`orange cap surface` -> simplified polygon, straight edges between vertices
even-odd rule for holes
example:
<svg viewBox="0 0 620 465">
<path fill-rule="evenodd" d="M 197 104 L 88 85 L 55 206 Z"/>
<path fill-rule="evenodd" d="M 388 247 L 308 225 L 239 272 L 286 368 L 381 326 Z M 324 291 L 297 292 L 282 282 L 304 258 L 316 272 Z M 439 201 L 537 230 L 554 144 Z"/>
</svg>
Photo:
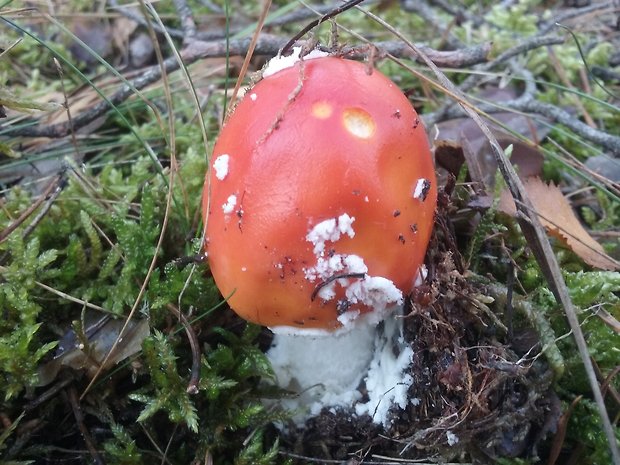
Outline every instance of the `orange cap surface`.
<svg viewBox="0 0 620 465">
<path fill-rule="evenodd" d="M 389 305 L 402 303 L 403 296 L 410 292 L 424 258 L 432 228 L 437 195 L 434 168 L 426 134 L 413 107 L 395 84 L 375 69 L 369 75 L 365 65 L 333 56 L 301 61 L 258 82 L 245 95 L 225 125 L 215 145 L 203 198 L 203 216 L 206 226 L 206 251 L 216 284 L 234 311 L 249 321 L 269 326 L 336 329 L 370 311 L 384 312 Z"/>
</svg>

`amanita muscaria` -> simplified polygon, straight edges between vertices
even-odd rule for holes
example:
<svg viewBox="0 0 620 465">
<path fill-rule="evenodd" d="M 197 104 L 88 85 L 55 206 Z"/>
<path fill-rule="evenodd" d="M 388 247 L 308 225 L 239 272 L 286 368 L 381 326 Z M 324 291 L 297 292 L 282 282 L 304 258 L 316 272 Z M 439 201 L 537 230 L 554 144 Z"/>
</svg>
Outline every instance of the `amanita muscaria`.
<svg viewBox="0 0 620 465">
<path fill-rule="evenodd" d="M 214 147 L 210 172 L 205 185 L 203 200 L 206 250 L 215 282 L 233 310 L 247 320 L 270 327 L 275 334 L 268 354 L 280 386 L 298 394 L 279 403 L 302 414 L 294 416 L 297 424 L 328 406 L 340 406 L 355 415 L 366 415 L 388 428 L 391 408 L 405 408 L 410 401 L 406 393 L 414 379 L 405 372 L 415 355 L 402 336 L 400 320 L 386 317 L 400 308 L 418 280 L 424 279 L 423 262 L 432 228 L 437 196 L 435 173 L 426 134 L 413 107 L 395 84 L 378 71 L 363 64 L 314 51 L 302 58 L 298 47 L 291 56 L 273 58 L 263 73 L 263 79 L 249 89 L 226 123 Z M 376 324 L 386 318 L 381 331 Z M 363 381 L 364 395 L 357 389 Z"/>
<path fill-rule="evenodd" d="M 321 329 L 331 331 L 370 317 L 375 322 L 383 318 L 390 307 L 401 304 L 412 288 L 423 262 L 432 227 L 437 194 L 433 163 L 425 131 L 413 107 L 397 86 L 381 73 L 361 63 L 335 57 L 316 57 L 308 56 L 281 70 L 267 69 L 266 77 L 249 89 L 224 126 L 214 147 L 211 167 L 203 199 L 203 211 L 206 228 L 206 250 L 214 280 L 232 309 L 245 319 L 273 328 Z"/>
</svg>

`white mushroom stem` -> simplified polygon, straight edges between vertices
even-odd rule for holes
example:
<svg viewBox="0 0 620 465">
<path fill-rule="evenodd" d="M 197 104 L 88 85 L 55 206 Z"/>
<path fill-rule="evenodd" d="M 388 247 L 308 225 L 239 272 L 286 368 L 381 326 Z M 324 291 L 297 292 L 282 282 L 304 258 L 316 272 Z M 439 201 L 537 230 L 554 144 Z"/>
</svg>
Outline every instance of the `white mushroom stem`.
<svg viewBox="0 0 620 465">
<path fill-rule="evenodd" d="M 281 400 L 281 405 L 287 409 L 297 412 L 293 419 L 300 426 L 307 418 L 318 415 L 323 408 L 340 407 L 357 416 L 368 414 L 377 423 L 387 428 L 390 424 L 390 411 L 393 407 L 404 409 L 408 404 L 407 392 L 413 381 L 410 375 L 404 373 L 413 360 L 413 351 L 405 342 L 402 336 L 402 319 L 397 316 L 401 313 L 396 311 L 381 325 L 368 325 L 364 318 L 358 319 L 352 329 L 335 333 L 320 331 L 293 334 L 289 331 L 276 331 L 271 349 L 267 353 L 276 374 L 279 385 L 295 395 Z M 363 395 L 360 389 L 366 390 L 367 396 Z"/>
</svg>

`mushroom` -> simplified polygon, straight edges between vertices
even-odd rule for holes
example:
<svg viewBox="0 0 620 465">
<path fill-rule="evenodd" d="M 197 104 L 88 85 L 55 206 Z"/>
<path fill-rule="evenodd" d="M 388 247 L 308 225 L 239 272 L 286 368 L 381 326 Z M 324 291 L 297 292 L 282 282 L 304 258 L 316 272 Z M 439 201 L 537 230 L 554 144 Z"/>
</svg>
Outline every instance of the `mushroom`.
<svg viewBox="0 0 620 465">
<path fill-rule="evenodd" d="M 301 59 L 297 48 L 293 56 L 272 60 L 260 81 L 248 90 L 224 126 L 214 147 L 210 173 L 206 181 L 203 199 L 206 250 L 213 278 L 232 309 L 246 320 L 270 327 L 274 333 L 326 337 L 317 339 L 301 338 L 301 345 L 315 344 L 313 351 L 327 347 L 332 340 L 341 352 L 345 343 L 356 359 L 341 371 L 353 371 L 354 378 L 363 373 L 358 365 L 369 365 L 372 354 L 364 356 L 348 345 L 354 340 L 372 350 L 376 325 L 403 304 L 405 296 L 411 292 L 420 274 L 433 223 L 437 194 L 433 162 L 426 134 L 413 107 L 396 85 L 381 73 L 355 61 L 313 53 Z M 291 350 L 289 343 L 275 340 L 272 361 Z M 304 363 L 311 363 L 318 358 L 313 352 Z M 298 373 L 289 380 L 301 385 Z"/>
</svg>

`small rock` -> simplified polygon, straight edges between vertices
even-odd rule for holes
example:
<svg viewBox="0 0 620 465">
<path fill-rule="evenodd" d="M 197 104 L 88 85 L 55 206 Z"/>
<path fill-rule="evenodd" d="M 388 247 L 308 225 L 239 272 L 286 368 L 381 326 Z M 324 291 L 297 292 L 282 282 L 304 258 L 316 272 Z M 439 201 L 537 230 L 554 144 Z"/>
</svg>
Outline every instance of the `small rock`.
<svg viewBox="0 0 620 465">
<path fill-rule="evenodd" d="M 620 182 L 620 160 L 607 155 L 597 155 L 591 157 L 585 162 L 585 166 L 596 173 L 601 175 L 614 182 Z"/>
<path fill-rule="evenodd" d="M 131 39 L 129 47 L 130 60 L 132 67 L 139 68 L 145 66 L 151 59 L 154 53 L 154 49 L 151 37 L 145 32 L 141 32 Z"/>
</svg>

